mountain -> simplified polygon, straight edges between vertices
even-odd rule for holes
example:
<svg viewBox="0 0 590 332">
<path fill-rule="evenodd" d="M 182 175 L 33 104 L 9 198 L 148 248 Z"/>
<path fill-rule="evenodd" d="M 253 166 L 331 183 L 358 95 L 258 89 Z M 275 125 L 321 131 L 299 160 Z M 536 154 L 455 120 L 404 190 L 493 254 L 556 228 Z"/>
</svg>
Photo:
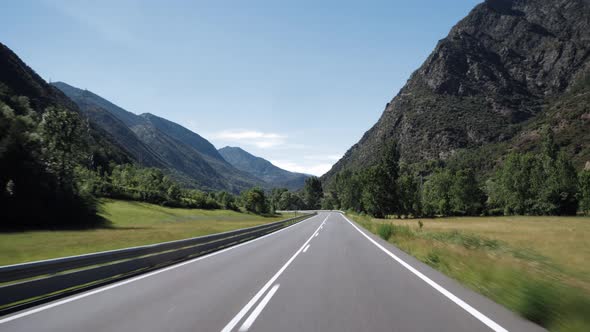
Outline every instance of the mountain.
<svg viewBox="0 0 590 332">
<path fill-rule="evenodd" d="M 554 130 L 557 143 L 570 153 L 577 166 L 582 166 L 590 157 L 590 112 L 588 106 L 590 97 L 590 0 L 487 0 L 474 8 L 466 17 L 453 27 L 447 37 L 438 42 L 434 50 L 418 70 L 413 73 L 406 84 L 386 106 L 381 118 L 344 156 L 322 179 L 329 182 L 333 175 L 345 169 L 355 170 L 371 165 L 379 158 L 385 142 L 397 141 L 403 161 L 414 163 L 437 159 L 448 159 L 467 150 L 496 160 L 511 150 L 533 151 L 539 148 L 541 127 L 548 125 Z"/>
<path fill-rule="evenodd" d="M 49 107 L 62 107 L 73 112 L 81 113 L 80 108 L 62 92 L 46 82 L 32 69 L 27 65 L 11 50 L 5 45 L 0 42 L 0 100 L 9 104 L 11 96 L 22 96 L 27 97 L 28 102 L 31 107 L 36 113 L 41 114 Z M 129 155 L 122 146 L 119 145 L 113 136 L 98 126 L 91 124 L 90 133 L 90 148 L 93 155 L 94 164 L 106 165 L 110 162 L 121 163 L 129 162 L 133 161 L 133 156 Z"/>
<path fill-rule="evenodd" d="M 62 82 L 57 82 L 53 85 L 62 91 L 77 104 L 92 121 L 109 133 L 131 154 L 144 166 L 156 167 L 167 170 L 173 177 L 189 186 L 206 190 L 225 190 L 236 192 L 255 186 L 267 187 L 264 181 L 235 168 L 222 157 L 211 143 L 197 134 L 175 123 L 148 113 L 136 115 L 89 91 L 79 89 Z"/>
<path fill-rule="evenodd" d="M 89 91 L 75 88 L 62 82 L 55 82 L 51 84 L 56 87 L 77 103 L 91 121 L 102 128 L 118 141 L 123 148 L 144 166 L 163 168 L 169 166 L 159 155 L 143 142 L 139 138 L 130 128 L 128 124 L 133 122 L 136 115 L 125 111 Z M 114 111 L 106 111 L 110 109 Z"/>
<path fill-rule="evenodd" d="M 306 179 L 311 176 L 304 174 L 291 172 L 280 168 L 274 165 L 270 162 L 260 157 L 255 156 L 238 147 L 231 147 L 227 146 L 219 150 L 219 152 L 224 159 L 238 169 L 249 173 L 265 181 L 275 187 L 284 187 L 293 190 L 297 190 L 302 188 Z"/>
</svg>

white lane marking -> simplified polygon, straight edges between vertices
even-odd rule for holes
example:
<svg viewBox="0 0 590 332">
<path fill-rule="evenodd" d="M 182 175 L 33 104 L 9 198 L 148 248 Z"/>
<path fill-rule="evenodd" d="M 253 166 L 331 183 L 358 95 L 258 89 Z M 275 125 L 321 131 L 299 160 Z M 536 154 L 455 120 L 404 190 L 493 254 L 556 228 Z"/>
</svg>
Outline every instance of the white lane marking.
<svg viewBox="0 0 590 332">
<path fill-rule="evenodd" d="M 225 252 L 254 242 L 277 234 L 281 232 L 301 224 L 305 222 L 316 218 L 318 215 L 286 227 L 278 231 L 227 248 L 206 255 L 158 270 L 132 278 L 100 288 L 55 302 L 50 303 L 39 307 L 10 316 L 4 318 L 0 318 L 0 324 L 1 324 L 37 313 L 57 306 L 71 302 L 99 293 L 136 281 L 146 278 L 196 262 Z"/>
<path fill-rule="evenodd" d="M 310 245 L 309 244 L 303 249 L 303 253 L 304 253 L 309 249 Z"/>
<path fill-rule="evenodd" d="M 243 332 L 248 330 L 249 329 L 273 296 L 280 286 L 280 284 L 276 284 L 267 294 L 250 315 L 239 329 L 240 332 Z"/>
<path fill-rule="evenodd" d="M 314 236 L 313 234 L 295 253 L 279 270 L 256 294 L 236 315 L 220 332 L 230 332 L 246 314 L 257 301 L 285 270 L 302 251 L 305 246 L 311 241 Z M 323 225 L 330 215 L 329 213 L 320 226 Z"/>
<path fill-rule="evenodd" d="M 319 229 L 318 232 L 316 232 L 314 236 L 317 237 L 319 234 Z"/>
<path fill-rule="evenodd" d="M 417 270 L 397 256 L 386 249 L 362 231 L 344 215 L 341 216 L 347 221 L 359 232 L 376 246 L 400 264 L 429 285 L 456 304 L 496 332 L 509 332 L 507 330 L 468 304 L 429 278 Z"/>
</svg>

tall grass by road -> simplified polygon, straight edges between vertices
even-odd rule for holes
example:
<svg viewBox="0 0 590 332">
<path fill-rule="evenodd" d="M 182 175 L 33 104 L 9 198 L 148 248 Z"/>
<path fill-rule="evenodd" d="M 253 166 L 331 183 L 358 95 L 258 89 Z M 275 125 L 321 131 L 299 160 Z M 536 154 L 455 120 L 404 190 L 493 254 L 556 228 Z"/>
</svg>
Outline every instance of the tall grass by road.
<svg viewBox="0 0 590 332">
<path fill-rule="evenodd" d="M 188 238 L 249 227 L 289 218 L 292 215 L 279 215 L 268 217 L 225 210 L 208 210 L 169 208 L 147 203 L 127 201 L 109 200 L 101 200 L 102 210 L 101 215 L 108 220 L 108 226 L 101 228 L 81 230 L 32 231 L 0 233 L 0 265 L 4 265 L 81 254 Z"/>
<path fill-rule="evenodd" d="M 590 331 L 590 218 L 576 217 L 473 217 L 409 220 L 393 220 L 375 219 L 364 216 L 350 215 L 359 224 L 427 264 L 551 331 Z"/>
</svg>

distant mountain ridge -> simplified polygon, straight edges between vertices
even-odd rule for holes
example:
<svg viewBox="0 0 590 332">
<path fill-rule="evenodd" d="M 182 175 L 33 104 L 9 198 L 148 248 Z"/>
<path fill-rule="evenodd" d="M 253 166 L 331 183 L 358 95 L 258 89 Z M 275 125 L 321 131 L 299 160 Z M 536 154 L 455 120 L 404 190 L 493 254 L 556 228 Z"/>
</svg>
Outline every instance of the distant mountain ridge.
<svg viewBox="0 0 590 332">
<path fill-rule="evenodd" d="M 272 164 L 271 162 L 260 157 L 255 156 L 238 147 L 231 147 L 227 146 L 219 150 L 219 152 L 223 157 L 223 158 L 235 167 L 241 170 L 249 173 L 273 185 L 273 187 L 284 187 L 292 190 L 296 190 L 302 188 L 305 181 L 311 175 L 291 172 L 280 168 Z"/>
<path fill-rule="evenodd" d="M 580 168 L 590 157 L 590 82 L 590 0 L 487 0 L 477 6 L 451 30 L 447 37 L 441 40 L 420 68 L 413 73 L 406 84 L 386 106 L 382 116 L 322 179 L 327 183 L 336 174 L 346 169 L 359 170 L 375 163 L 380 157 L 384 143 L 394 141 L 398 143 L 402 160 L 409 163 L 451 158 L 459 152 L 474 151 L 492 164 L 508 152 L 513 150 L 530 151 L 538 150 L 540 145 L 540 131 L 543 126 L 550 126 L 555 133 L 555 139 Z"/>
<path fill-rule="evenodd" d="M 39 114 L 43 114 L 48 107 L 62 107 L 72 112 L 81 113 L 80 108 L 60 90 L 49 84 L 43 79 L 31 68 L 26 64 L 10 49 L 5 45 L 0 42 L 0 100 L 9 96 L 22 96 L 27 97 L 28 102 L 33 110 Z M 91 139 L 90 145 L 94 163 L 100 165 L 107 165 L 111 162 L 122 163 L 133 161 L 133 157 L 129 154 L 124 149 L 111 134 L 105 131 L 101 127 L 91 123 L 91 129 L 90 133 Z"/>
<path fill-rule="evenodd" d="M 269 187 L 264 181 L 234 167 L 223 158 L 212 144 L 199 135 L 173 122 L 148 113 L 136 115 L 87 90 L 82 90 L 62 82 L 51 83 L 72 99 L 89 118 L 99 126 L 112 135 L 119 143 L 143 165 L 166 169 L 178 180 L 190 186 L 206 190 L 227 190 L 233 192 L 237 192 L 254 186 Z"/>
</svg>

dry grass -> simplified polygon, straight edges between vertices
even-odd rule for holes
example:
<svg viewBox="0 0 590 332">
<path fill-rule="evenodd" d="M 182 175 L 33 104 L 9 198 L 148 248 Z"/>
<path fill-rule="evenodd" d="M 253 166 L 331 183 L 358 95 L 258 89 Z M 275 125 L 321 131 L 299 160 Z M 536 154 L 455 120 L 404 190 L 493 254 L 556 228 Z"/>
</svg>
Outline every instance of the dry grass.
<svg viewBox="0 0 590 332">
<path fill-rule="evenodd" d="M 109 227 L 86 230 L 26 231 L 27 232 L 0 233 L 0 265 L 5 265 L 114 249 L 181 239 L 221 232 L 258 225 L 288 218 L 290 215 L 281 215 L 273 217 L 265 217 L 225 210 L 205 210 L 168 208 L 147 203 L 111 200 L 103 200 L 102 205 L 102 215 L 111 222 Z"/>
<path fill-rule="evenodd" d="M 351 216 L 369 230 L 386 238 L 403 250 L 444 273 L 552 331 L 590 331 L 590 218 L 576 217 L 472 217 L 429 219 L 420 219 L 424 226 L 421 230 L 417 219 L 401 220 L 392 219 L 384 220 L 358 216 Z"/>
<path fill-rule="evenodd" d="M 458 230 L 501 241 L 514 248 L 534 252 L 546 257 L 563 269 L 580 276 L 590 278 L 590 217 L 540 217 L 516 216 L 514 217 L 466 217 L 431 219 L 419 219 L 424 223 L 423 232 L 449 232 Z M 417 220 L 388 220 L 398 225 L 407 225 L 413 229 L 418 229 Z"/>
</svg>

